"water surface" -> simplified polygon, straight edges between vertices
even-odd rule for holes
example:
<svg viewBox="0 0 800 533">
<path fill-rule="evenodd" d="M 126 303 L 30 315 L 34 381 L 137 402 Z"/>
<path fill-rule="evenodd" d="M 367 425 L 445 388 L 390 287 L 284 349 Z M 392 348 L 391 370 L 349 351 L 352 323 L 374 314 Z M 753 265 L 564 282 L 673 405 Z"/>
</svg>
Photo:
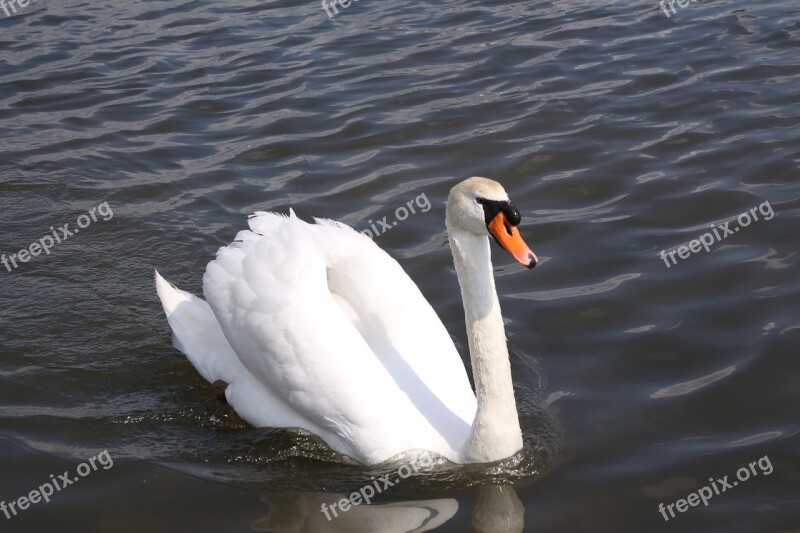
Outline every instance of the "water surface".
<svg viewBox="0 0 800 533">
<path fill-rule="evenodd" d="M 800 193 L 796 178 L 800 156 L 800 7 L 790 1 L 696 1 L 667 18 L 656 2 L 357 1 L 330 19 L 318 2 L 80 1 L 34 2 L 8 18 L 0 10 L 0 253 L 15 253 L 106 203 L 111 212 L 17 268 L 0 267 L 0 468 L 0 500 L 10 502 L 107 449 L 115 465 L 95 472 L 10 519 L 0 514 L 2 531 L 488 531 L 788 531 L 800 527 L 796 358 L 800 328 L 797 239 Z M 391 471 L 391 466 L 369 469 L 340 464 L 314 439 L 248 426 L 213 398 L 210 388 L 174 347 L 152 282 L 155 267 L 179 287 L 200 294 L 202 270 L 218 248 L 230 242 L 254 210 L 273 210 L 340 219 L 362 230 L 423 193 L 432 205 L 375 238 L 414 278 L 457 341 L 466 344 L 460 298 L 444 229 L 444 202 L 451 185 L 473 174 L 500 179 L 523 214 L 522 232 L 543 262 L 530 273 L 495 249 L 496 278 L 506 323 L 526 449 L 518 458 L 495 467 L 440 468 L 434 475 L 415 476 L 380 494 L 379 505 L 357 508 L 328 523 L 319 508 Z M 767 202 L 775 213 L 668 267 L 658 253 L 678 250 L 701 234 Z M 666 521 L 658 510 L 765 456 L 770 465 L 736 486 Z"/>
</svg>

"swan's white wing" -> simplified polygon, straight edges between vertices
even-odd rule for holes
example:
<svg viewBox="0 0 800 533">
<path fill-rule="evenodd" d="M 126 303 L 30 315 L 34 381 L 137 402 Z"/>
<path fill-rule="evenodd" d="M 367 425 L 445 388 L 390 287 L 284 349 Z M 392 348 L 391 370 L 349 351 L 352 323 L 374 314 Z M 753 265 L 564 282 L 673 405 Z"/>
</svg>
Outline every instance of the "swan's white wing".
<svg viewBox="0 0 800 533">
<path fill-rule="evenodd" d="M 245 420 L 255 423 L 268 417 L 273 427 L 302 427 L 316 433 L 316 429 L 300 417 L 247 371 L 224 335 L 217 319 L 205 301 L 170 284 L 156 270 L 155 277 L 157 291 L 173 333 L 173 342 L 176 348 L 183 352 L 201 375 L 212 384 L 219 379 L 229 384 L 226 393 L 227 400 Z"/>
<path fill-rule="evenodd" d="M 330 223 L 310 225 L 296 219 L 262 212 L 250 219 L 252 231 L 240 232 L 235 243 L 220 250 L 216 259 L 209 264 L 204 279 L 204 293 L 227 339 L 250 374 L 309 424 L 298 425 L 317 433 L 333 447 L 363 462 L 377 462 L 409 449 L 429 449 L 453 459 L 469 431 L 476 404 L 463 367 L 441 322 L 399 265 L 365 237 L 348 228 Z M 265 420 L 249 420 L 259 425 L 274 425 L 267 411 Z"/>
<path fill-rule="evenodd" d="M 246 371 L 225 337 L 216 318 L 207 303 L 201 299 L 170 284 L 156 270 L 155 277 L 157 292 L 173 333 L 173 343 L 177 349 L 184 353 L 196 369 L 209 382 L 220 380 L 230 383 L 240 374 Z"/>
<path fill-rule="evenodd" d="M 390 371 L 402 389 L 408 391 L 415 403 L 424 404 L 423 415 L 432 420 L 436 420 L 440 427 L 448 421 L 448 411 L 471 424 L 474 417 L 476 405 L 464 365 L 446 329 L 437 315 L 415 284 L 398 263 L 369 239 L 347 226 L 331 220 L 317 220 L 317 224 L 308 226 L 325 258 L 328 272 L 328 287 L 331 292 L 351 314 L 359 331 L 382 362 Z M 437 401 L 425 397 L 428 391 L 435 393 Z"/>
</svg>

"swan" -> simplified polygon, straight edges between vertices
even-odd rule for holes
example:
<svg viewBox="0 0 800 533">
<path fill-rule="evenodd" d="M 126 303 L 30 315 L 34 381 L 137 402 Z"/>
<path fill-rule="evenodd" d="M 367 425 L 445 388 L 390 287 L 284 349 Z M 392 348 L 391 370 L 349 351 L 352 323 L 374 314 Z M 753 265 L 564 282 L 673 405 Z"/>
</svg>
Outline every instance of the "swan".
<svg viewBox="0 0 800 533">
<path fill-rule="evenodd" d="M 523 265 L 532 269 L 539 260 L 517 231 L 522 216 L 498 181 L 473 176 L 452 187 L 446 204 L 446 227 L 463 300 L 475 389 L 473 393 L 463 362 L 441 320 L 400 265 L 366 236 L 344 224 L 329 220 L 301 221 L 291 209 L 288 216 L 260 211 L 249 217 L 249 229 L 238 233 L 233 243 L 220 249 L 207 267 L 203 279 L 204 300 L 173 286 L 155 271 L 156 289 L 173 333 L 173 342 L 206 380 L 224 390 L 225 399 L 243 419 L 254 426 L 291 428 L 317 435 L 332 449 L 366 465 L 378 464 L 407 453 L 435 453 L 457 464 L 489 463 L 513 456 L 523 445 L 512 382 L 506 337 L 491 264 L 490 236 Z"/>
</svg>

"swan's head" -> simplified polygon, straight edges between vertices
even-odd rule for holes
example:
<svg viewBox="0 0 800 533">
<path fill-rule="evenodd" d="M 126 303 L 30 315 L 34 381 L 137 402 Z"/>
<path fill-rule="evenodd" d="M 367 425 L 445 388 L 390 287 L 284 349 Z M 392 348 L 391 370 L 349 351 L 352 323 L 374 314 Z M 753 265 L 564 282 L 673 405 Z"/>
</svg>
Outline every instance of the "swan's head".
<svg viewBox="0 0 800 533">
<path fill-rule="evenodd" d="M 521 237 L 517 227 L 521 220 L 520 212 L 510 200 L 504 189 L 498 182 L 483 177 L 471 177 L 461 182 L 451 189 L 448 199 L 446 211 L 448 228 L 475 235 L 490 235 L 509 253 L 521 263 L 530 269 L 535 267 L 538 262 L 538 258 Z"/>
</svg>

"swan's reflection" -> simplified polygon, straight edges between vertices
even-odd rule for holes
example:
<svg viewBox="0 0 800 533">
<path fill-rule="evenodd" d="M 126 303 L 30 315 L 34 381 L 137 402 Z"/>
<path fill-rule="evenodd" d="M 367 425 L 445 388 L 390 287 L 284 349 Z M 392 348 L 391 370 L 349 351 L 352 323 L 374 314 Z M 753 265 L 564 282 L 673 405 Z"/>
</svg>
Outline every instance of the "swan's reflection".
<svg viewBox="0 0 800 533">
<path fill-rule="evenodd" d="M 433 530 L 446 523 L 456 515 L 460 504 L 454 499 L 450 498 L 352 506 L 350 510 L 329 521 L 321 510 L 323 504 L 329 504 L 347 496 L 343 494 L 323 493 L 284 493 L 264 495 L 261 499 L 270 506 L 270 514 L 251 525 L 254 531 L 282 533 L 413 533 Z M 512 486 L 485 486 L 478 488 L 470 519 L 469 531 L 477 533 L 520 533 L 524 526 L 524 508 Z"/>
<path fill-rule="evenodd" d="M 519 533 L 523 531 L 524 525 L 524 508 L 516 493 L 515 489 L 511 486 L 485 486 L 478 488 L 477 498 L 473 507 L 470 522 L 470 532 L 481 533 Z"/>
</svg>

